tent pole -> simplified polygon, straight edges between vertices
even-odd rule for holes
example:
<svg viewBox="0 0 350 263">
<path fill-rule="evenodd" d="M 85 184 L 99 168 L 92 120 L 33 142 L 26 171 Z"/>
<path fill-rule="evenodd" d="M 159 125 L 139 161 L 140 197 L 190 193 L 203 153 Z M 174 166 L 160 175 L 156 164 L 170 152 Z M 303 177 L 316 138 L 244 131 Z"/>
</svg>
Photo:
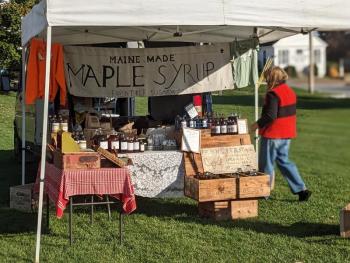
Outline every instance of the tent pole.
<svg viewBox="0 0 350 263">
<path fill-rule="evenodd" d="M 315 81 L 314 78 L 314 55 L 313 44 L 312 31 L 310 31 L 309 34 L 309 93 L 313 94 L 314 92 Z"/>
<path fill-rule="evenodd" d="M 258 107 L 259 107 L 258 102 L 258 93 L 259 83 L 258 81 L 255 85 L 255 90 L 254 94 L 255 102 L 255 120 L 256 122 L 259 118 L 259 114 Z M 258 156 L 258 151 L 259 153 L 258 149 L 259 145 L 258 147 L 259 140 L 258 133 L 258 128 L 255 132 L 255 148 L 257 156 Z"/>
<path fill-rule="evenodd" d="M 47 29 L 46 55 L 45 81 L 44 105 L 43 114 L 43 126 L 41 151 L 40 174 L 40 178 L 39 199 L 38 216 L 37 223 L 36 246 L 35 258 L 35 262 L 37 263 L 39 262 L 40 248 L 41 234 L 42 214 L 43 202 L 44 182 L 45 174 L 46 152 L 47 137 L 48 115 L 48 103 L 49 93 L 50 71 L 51 49 L 51 26 L 48 26 Z"/>
<path fill-rule="evenodd" d="M 25 79 L 26 75 L 26 47 L 22 47 L 22 77 L 21 75 L 22 84 L 21 82 L 22 88 L 22 117 L 21 142 L 21 146 L 22 166 L 22 171 L 21 173 L 22 177 L 21 184 L 24 185 L 25 183 L 25 162 L 26 162 L 25 158 L 26 150 L 25 152 L 26 142 L 26 136 L 25 138 L 26 132 L 26 116 L 25 95 L 25 87 L 26 83 Z"/>
</svg>

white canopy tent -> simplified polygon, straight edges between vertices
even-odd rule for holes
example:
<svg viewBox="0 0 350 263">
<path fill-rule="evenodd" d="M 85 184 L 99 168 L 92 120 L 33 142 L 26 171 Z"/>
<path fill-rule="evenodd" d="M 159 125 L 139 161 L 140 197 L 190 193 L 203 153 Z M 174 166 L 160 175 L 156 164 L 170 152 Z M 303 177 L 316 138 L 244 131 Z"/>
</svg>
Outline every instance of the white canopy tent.
<svg viewBox="0 0 350 263">
<path fill-rule="evenodd" d="M 249 0 L 245 1 L 229 0 L 208 0 L 204 2 L 200 0 L 181 0 L 175 1 L 153 0 L 144 1 L 140 0 L 102 0 L 98 1 L 88 0 L 46 0 L 33 7 L 30 13 L 22 19 L 22 44 L 24 50 L 30 40 L 37 35 L 47 41 L 45 90 L 41 164 L 38 220 L 35 262 L 39 261 L 43 197 L 45 166 L 49 85 L 51 46 L 51 42 L 58 42 L 64 45 L 136 41 L 148 40 L 153 41 L 215 42 L 228 42 L 258 37 L 261 43 L 277 40 L 286 36 L 302 32 L 306 33 L 315 29 L 324 30 L 338 30 L 350 28 L 350 1 L 344 0 L 305 0 L 291 1 L 269 0 Z M 25 140 L 25 109 L 23 103 L 22 134 L 22 182 L 24 182 Z M 255 92 L 256 118 L 258 114 L 257 107 L 257 88 Z M 25 52 L 23 52 L 23 62 L 25 57 Z"/>
</svg>

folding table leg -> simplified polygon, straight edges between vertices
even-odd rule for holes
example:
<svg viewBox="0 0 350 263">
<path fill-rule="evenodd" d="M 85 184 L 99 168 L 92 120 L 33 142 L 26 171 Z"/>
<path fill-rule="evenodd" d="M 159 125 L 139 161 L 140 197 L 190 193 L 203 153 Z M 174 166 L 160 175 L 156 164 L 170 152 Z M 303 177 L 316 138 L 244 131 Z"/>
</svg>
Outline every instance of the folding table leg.
<svg viewBox="0 0 350 263">
<path fill-rule="evenodd" d="M 50 217 L 49 212 L 49 197 L 47 193 L 46 196 L 46 230 L 48 234 L 50 232 L 49 223 L 49 215 Z"/>
<path fill-rule="evenodd" d="M 69 211 L 70 209 L 69 214 L 69 242 L 71 246 L 73 242 L 72 228 L 72 224 L 73 208 L 73 197 L 69 197 Z"/>
<path fill-rule="evenodd" d="M 94 197 L 92 194 L 91 199 L 91 210 L 90 219 L 90 223 L 93 224 L 93 219 L 94 207 L 94 203 L 93 205 L 94 201 Z"/>
<path fill-rule="evenodd" d="M 123 213 L 124 212 L 120 211 L 119 222 L 119 227 L 120 241 L 120 245 L 122 245 L 123 239 Z"/>
<path fill-rule="evenodd" d="M 108 219 L 111 220 L 111 211 L 109 201 L 109 197 L 110 196 L 106 195 L 107 206 L 108 212 Z"/>
</svg>

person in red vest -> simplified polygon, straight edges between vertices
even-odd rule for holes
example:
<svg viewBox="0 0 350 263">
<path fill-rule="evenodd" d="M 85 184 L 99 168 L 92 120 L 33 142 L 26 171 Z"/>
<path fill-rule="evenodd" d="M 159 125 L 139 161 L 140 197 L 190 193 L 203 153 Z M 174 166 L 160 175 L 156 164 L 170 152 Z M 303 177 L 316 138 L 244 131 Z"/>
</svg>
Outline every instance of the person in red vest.
<svg viewBox="0 0 350 263">
<path fill-rule="evenodd" d="M 274 164 L 276 163 L 283 176 L 287 181 L 291 191 L 299 196 L 299 201 L 307 201 L 311 195 L 311 191 L 307 189 L 303 180 L 295 164 L 289 160 L 289 151 L 291 140 L 296 137 L 296 95 L 292 89 L 285 83 L 288 78 L 287 73 L 279 67 L 274 66 L 265 73 L 267 85 L 267 90 L 261 116 L 261 118 L 250 127 L 254 131 L 258 128 L 261 139 L 259 157 L 259 170 L 270 175 L 270 181 L 272 184 L 274 173 Z"/>
</svg>

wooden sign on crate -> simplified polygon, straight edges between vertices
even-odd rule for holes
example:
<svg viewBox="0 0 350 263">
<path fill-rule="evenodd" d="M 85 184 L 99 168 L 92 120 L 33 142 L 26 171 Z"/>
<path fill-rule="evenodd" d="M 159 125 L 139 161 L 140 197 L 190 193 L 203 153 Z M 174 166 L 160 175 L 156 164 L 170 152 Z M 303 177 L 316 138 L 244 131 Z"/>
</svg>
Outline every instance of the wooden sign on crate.
<svg viewBox="0 0 350 263">
<path fill-rule="evenodd" d="M 236 172 L 240 169 L 244 171 L 255 169 L 258 167 L 256 155 L 255 150 L 253 145 L 240 145 L 242 146 L 225 147 L 205 148 L 201 149 L 201 154 L 202 158 L 203 168 L 205 172 L 210 172 L 214 174 L 222 174 Z"/>
</svg>

